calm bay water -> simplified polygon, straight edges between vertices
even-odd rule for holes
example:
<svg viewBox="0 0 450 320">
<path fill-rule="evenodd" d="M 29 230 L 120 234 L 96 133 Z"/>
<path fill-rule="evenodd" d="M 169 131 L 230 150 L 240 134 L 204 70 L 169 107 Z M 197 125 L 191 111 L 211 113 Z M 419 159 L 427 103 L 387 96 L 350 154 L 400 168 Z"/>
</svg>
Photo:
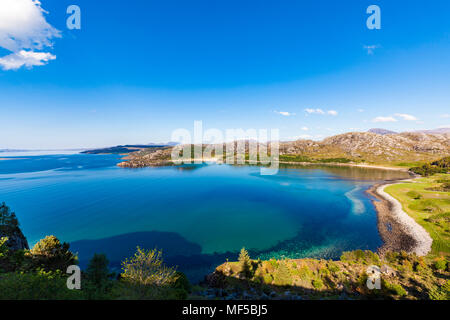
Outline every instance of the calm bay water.
<svg viewBox="0 0 450 320">
<path fill-rule="evenodd" d="M 137 245 L 148 248 L 162 248 L 168 264 L 176 264 L 195 281 L 227 258 L 235 259 L 238 251 L 244 246 L 249 249 L 253 258 L 289 257 L 293 258 L 310 257 L 337 258 L 344 250 L 363 249 L 376 249 L 381 243 L 376 224 L 376 213 L 365 191 L 375 181 L 408 177 L 406 173 L 370 169 L 343 167 L 282 167 L 276 176 L 260 176 L 258 167 L 208 164 L 182 167 L 127 169 L 116 167 L 121 157 L 116 155 L 73 155 L 52 155 L 4 157 L 0 161 L 0 201 L 6 202 L 18 216 L 24 233 L 31 246 L 46 235 L 53 234 L 63 241 L 70 242 L 72 250 L 78 253 L 82 267 L 95 252 L 106 253 L 113 266 L 118 268 L 122 259 L 132 254 Z"/>
</svg>

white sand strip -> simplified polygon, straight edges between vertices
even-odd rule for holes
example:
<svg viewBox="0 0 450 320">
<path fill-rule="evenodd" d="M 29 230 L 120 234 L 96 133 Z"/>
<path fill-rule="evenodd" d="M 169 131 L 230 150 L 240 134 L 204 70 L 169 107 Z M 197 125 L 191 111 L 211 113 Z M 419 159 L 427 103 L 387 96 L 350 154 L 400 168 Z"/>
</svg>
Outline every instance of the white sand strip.
<svg viewBox="0 0 450 320">
<path fill-rule="evenodd" d="M 391 216 L 396 220 L 404 227 L 405 232 L 409 234 L 416 242 L 416 246 L 410 250 L 419 256 L 423 256 L 427 254 L 431 251 L 432 239 L 426 230 L 421 226 L 411 217 L 407 213 L 403 211 L 401 203 L 396 199 L 384 191 L 385 188 L 394 184 L 389 184 L 383 185 L 377 188 L 377 193 L 392 204 Z"/>
</svg>

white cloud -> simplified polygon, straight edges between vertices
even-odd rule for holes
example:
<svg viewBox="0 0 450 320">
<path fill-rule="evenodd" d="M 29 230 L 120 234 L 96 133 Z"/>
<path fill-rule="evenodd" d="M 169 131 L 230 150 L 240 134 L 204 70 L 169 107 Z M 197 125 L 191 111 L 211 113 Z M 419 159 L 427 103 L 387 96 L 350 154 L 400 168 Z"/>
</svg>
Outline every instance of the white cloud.
<svg viewBox="0 0 450 320">
<path fill-rule="evenodd" d="M 292 116 L 296 114 L 294 113 L 292 113 L 284 111 L 274 111 L 274 112 L 283 116 Z"/>
<path fill-rule="evenodd" d="M 331 110 L 327 111 L 328 114 L 334 116 L 335 116 L 339 113 L 338 112 L 334 110 Z"/>
<path fill-rule="evenodd" d="M 317 108 L 308 108 L 304 111 L 308 114 L 318 114 L 323 115 L 327 114 L 330 115 L 335 116 L 339 113 L 337 111 L 333 110 L 324 111 L 323 109 Z"/>
<path fill-rule="evenodd" d="M 414 121 L 418 120 L 415 116 L 407 114 L 404 114 L 396 113 L 395 116 L 398 117 L 402 118 L 404 120 L 410 121 Z"/>
<path fill-rule="evenodd" d="M 364 109 L 361 108 L 359 109 L 356 110 L 361 113 L 364 112 Z"/>
<path fill-rule="evenodd" d="M 314 109 L 308 108 L 304 110 L 309 114 L 315 114 L 313 113 L 320 114 L 325 114 L 325 113 L 322 109 L 318 108 Z"/>
<path fill-rule="evenodd" d="M 371 121 L 374 122 L 398 122 L 396 121 L 398 120 L 393 117 L 390 116 L 386 117 L 380 116 L 375 118 Z"/>
<path fill-rule="evenodd" d="M 443 114 L 439 116 L 442 118 L 450 118 L 450 114 Z"/>
<path fill-rule="evenodd" d="M 289 139 L 292 140 L 307 139 L 311 139 L 312 137 L 313 136 L 306 134 L 302 134 L 304 135 L 295 136 Z"/>
<path fill-rule="evenodd" d="M 378 45 L 364 45 L 363 47 L 366 51 L 367 49 L 367 54 L 372 55 L 374 54 L 375 49 L 377 49 L 381 47 Z"/>
<path fill-rule="evenodd" d="M 56 37 L 60 37 L 60 32 L 48 23 L 44 16 L 45 11 L 41 8 L 41 3 L 37 0 L 0 0 L 0 47 L 12 52 L 1 58 L 1 65 L 4 70 L 18 69 L 23 66 L 31 67 L 38 65 L 42 65 L 51 60 L 55 59 L 55 56 L 47 52 L 37 52 L 34 50 L 42 50 L 48 47 L 52 47 L 52 39 Z"/>
<path fill-rule="evenodd" d="M 310 130 L 309 129 L 309 128 L 305 126 L 301 128 L 301 130 L 306 131 Z"/>
<path fill-rule="evenodd" d="M 0 58 L 0 66 L 5 70 L 14 70 L 19 68 L 23 66 L 30 68 L 34 66 L 41 66 L 47 63 L 48 61 L 56 59 L 56 56 L 46 52 L 38 52 L 21 50 L 17 53 L 13 53 L 9 55 Z"/>
</svg>

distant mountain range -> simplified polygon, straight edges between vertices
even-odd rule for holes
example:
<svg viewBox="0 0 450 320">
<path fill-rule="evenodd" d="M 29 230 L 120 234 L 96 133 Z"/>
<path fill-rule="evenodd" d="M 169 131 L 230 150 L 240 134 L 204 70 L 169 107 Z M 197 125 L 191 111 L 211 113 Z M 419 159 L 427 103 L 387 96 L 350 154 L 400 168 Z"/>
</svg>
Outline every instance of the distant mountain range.
<svg viewBox="0 0 450 320">
<path fill-rule="evenodd" d="M 379 128 L 371 128 L 373 129 L 369 129 L 368 132 L 374 133 L 382 135 L 389 134 L 394 134 L 398 133 L 390 130 Z"/>
<path fill-rule="evenodd" d="M 429 130 L 422 130 L 412 131 L 414 132 L 432 134 L 443 134 L 450 133 L 450 127 L 446 127 L 448 128 L 441 128 Z M 390 134 L 397 134 L 397 132 L 385 129 L 379 128 L 373 128 L 368 130 L 368 132 L 370 132 L 383 135 Z"/>
</svg>

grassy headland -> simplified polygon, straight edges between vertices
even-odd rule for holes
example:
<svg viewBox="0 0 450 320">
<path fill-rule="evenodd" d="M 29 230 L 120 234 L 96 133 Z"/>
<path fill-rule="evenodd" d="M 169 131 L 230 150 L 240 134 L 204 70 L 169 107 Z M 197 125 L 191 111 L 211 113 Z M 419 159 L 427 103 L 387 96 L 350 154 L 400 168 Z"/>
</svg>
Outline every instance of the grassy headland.
<svg viewBox="0 0 450 320">
<path fill-rule="evenodd" d="M 407 213 L 429 233 L 433 240 L 431 255 L 436 256 L 444 255 L 449 257 L 450 253 L 450 190 L 448 186 L 450 182 L 450 174 L 437 174 L 430 177 L 417 178 L 412 182 L 408 182 L 391 185 L 385 188 L 385 191 L 401 202 L 404 211 Z"/>
</svg>

